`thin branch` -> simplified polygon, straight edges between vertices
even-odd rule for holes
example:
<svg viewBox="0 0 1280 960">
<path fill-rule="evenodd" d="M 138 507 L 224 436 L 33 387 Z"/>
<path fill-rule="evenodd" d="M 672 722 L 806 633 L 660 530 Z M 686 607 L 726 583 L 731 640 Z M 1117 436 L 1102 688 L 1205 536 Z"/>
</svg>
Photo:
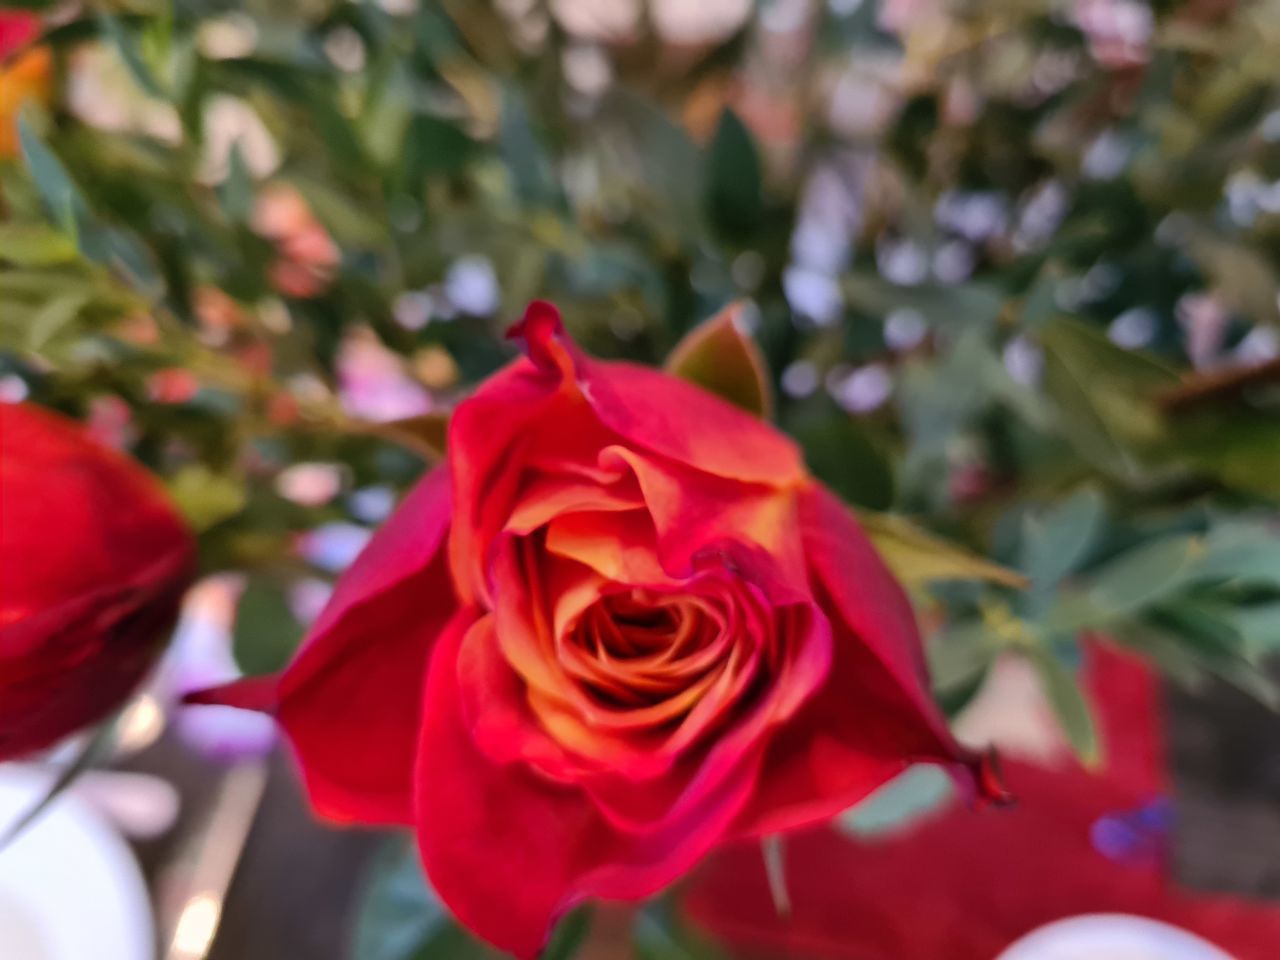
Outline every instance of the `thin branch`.
<svg viewBox="0 0 1280 960">
<path fill-rule="evenodd" d="M 1172 412 L 1210 402 L 1235 399 L 1247 389 L 1256 385 L 1270 383 L 1280 383 L 1280 356 L 1263 362 L 1245 366 L 1235 366 L 1207 372 L 1188 375 L 1178 384 L 1163 391 L 1156 398 L 1158 406 L 1165 412 Z"/>
</svg>

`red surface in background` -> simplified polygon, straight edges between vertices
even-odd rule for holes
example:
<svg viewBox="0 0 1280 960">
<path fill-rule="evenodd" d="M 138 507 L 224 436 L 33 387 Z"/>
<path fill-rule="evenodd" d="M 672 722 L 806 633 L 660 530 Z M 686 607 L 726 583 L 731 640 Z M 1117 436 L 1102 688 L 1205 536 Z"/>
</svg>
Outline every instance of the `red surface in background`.
<svg viewBox="0 0 1280 960">
<path fill-rule="evenodd" d="M 1200 935 L 1243 960 L 1280 959 L 1280 905 L 1196 893 L 1176 887 L 1159 855 L 1116 861 L 1095 849 L 1089 833 L 1100 817 L 1137 810 L 1167 792 L 1159 692 L 1153 676 L 1136 660 L 1096 647 L 1089 654 L 1088 685 L 1098 713 L 1108 766 L 1096 775 L 1068 762 L 1056 770 L 1012 761 L 1005 765 L 1006 782 L 1019 801 L 1015 809 L 969 809 L 959 805 L 900 836 L 857 842 L 827 829 L 802 833 L 788 839 L 786 869 L 793 915 L 780 919 L 772 905 L 758 847 L 735 847 L 715 856 L 694 879 L 686 899 L 690 914 L 715 935 L 738 946 L 802 956 L 879 960 L 990 960 L 1016 939 L 1052 920 L 1085 913 L 1132 913 L 1162 920 Z"/>
</svg>

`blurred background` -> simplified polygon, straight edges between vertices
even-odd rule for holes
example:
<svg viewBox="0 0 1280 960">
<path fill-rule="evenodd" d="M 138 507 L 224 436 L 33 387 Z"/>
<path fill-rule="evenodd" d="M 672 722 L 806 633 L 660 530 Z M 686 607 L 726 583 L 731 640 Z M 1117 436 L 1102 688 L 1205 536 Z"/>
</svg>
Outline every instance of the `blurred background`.
<svg viewBox="0 0 1280 960">
<path fill-rule="evenodd" d="M 574 335 L 594 354 L 658 364 L 683 333 L 734 300 L 772 366 L 779 424 L 800 441 L 815 472 L 864 514 L 918 602 L 938 696 L 969 741 L 1002 747 L 1019 810 L 970 812 L 945 784 L 916 770 L 830 829 L 798 840 L 772 886 L 757 849 L 730 852 L 639 913 L 612 907 L 573 915 L 552 944 L 553 956 L 991 958 L 1037 926 L 1076 913 L 1142 914 L 1194 932 L 1240 958 L 1280 954 L 1280 732 L 1268 657 L 1280 648 L 1280 10 L 1278 0 L 257 0 L 253 2 L 0 2 L 0 400 L 57 407 L 158 474 L 199 534 L 202 572 L 166 659 L 148 688 L 107 732 L 3 774 L 0 811 L 13 820 L 68 766 L 84 771 L 31 832 L 0 853 L 0 958 L 83 960 L 53 929 L 73 918 L 96 933 L 94 960 L 387 960 L 486 955 L 434 904 L 401 840 L 314 825 L 269 721 L 218 708 L 174 709 L 182 691 L 283 665 L 324 603 L 332 583 L 432 457 L 449 407 L 513 354 L 501 334 L 534 296 L 555 300 Z M 68 863 L 38 896 L 30 863 Z"/>
</svg>

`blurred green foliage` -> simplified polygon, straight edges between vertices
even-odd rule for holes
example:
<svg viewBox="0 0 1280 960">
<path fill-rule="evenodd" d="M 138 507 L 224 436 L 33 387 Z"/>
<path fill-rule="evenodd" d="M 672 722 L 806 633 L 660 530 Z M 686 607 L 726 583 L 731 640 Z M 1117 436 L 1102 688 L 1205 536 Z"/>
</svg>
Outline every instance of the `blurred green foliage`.
<svg viewBox="0 0 1280 960">
<path fill-rule="evenodd" d="M 238 647 L 246 664 L 277 663 L 297 634 L 280 591 L 326 570 L 296 548 L 299 536 L 328 524 L 373 524 L 360 495 L 413 482 L 438 435 L 439 414 L 512 354 L 500 335 L 531 297 L 552 298 L 589 351 L 656 364 L 692 326 L 738 298 L 768 362 L 779 422 L 804 445 L 812 467 L 892 542 L 928 629 L 937 693 L 951 711 L 963 707 L 999 655 L 1028 657 L 1082 757 L 1099 752 L 1088 706 L 1073 683 L 1080 637 L 1092 633 L 1142 652 L 1183 683 L 1217 674 L 1274 703 L 1263 660 L 1280 646 L 1280 280 L 1280 2 L 1249 2 L 788 2 L 712 5 L 681 27 L 638 3 L 634 20 L 585 15 L 590 1 L 131 1 L 69 8 L 42 40 L 56 53 L 58 83 L 48 108 L 30 104 L 22 120 L 22 158 L 0 164 L 0 386 L 118 431 L 121 441 L 165 478 L 200 530 L 205 567 L 252 572 Z M 341 487 L 329 498 L 289 496 L 288 471 L 300 464 L 333 465 Z M 696 955 L 664 946 L 650 917 L 646 956 Z M 362 957 L 415 957 L 413 950 L 365 945 Z M 1023 574 L 1028 585 L 983 569 L 979 557 Z"/>
</svg>

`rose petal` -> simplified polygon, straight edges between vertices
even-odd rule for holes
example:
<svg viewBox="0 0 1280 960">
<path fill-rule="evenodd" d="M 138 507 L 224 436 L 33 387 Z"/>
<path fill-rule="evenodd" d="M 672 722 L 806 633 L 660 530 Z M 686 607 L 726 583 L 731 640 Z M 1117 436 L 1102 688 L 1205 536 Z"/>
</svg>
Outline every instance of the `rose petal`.
<svg viewBox="0 0 1280 960">
<path fill-rule="evenodd" d="M 160 565 L 180 590 L 194 565 L 194 543 L 159 483 L 128 456 L 92 441 L 80 423 L 30 404 L 0 404 L 0 559 L 0 624 L 8 624 L 81 595 L 113 589 L 125 591 L 156 582 Z"/>
<path fill-rule="evenodd" d="M 985 774 L 981 759 L 958 745 L 930 694 L 920 641 L 910 604 L 844 505 L 826 490 L 815 488 L 801 497 L 804 534 L 821 606 L 828 612 L 833 632 L 833 661 L 825 684 L 770 744 L 758 791 L 736 829 L 753 836 L 791 829 L 830 817 L 857 802 L 916 760 L 950 764 L 955 773 L 989 794 L 996 786 Z"/>
<path fill-rule="evenodd" d="M 494 945 L 523 959 L 536 957 L 557 918 L 587 897 L 638 899 L 653 893 L 687 870 L 718 840 L 745 797 L 740 789 L 723 791 L 698 810 L 698 819 L 636 840 L 617 834 L 600 819 L 590 801 L 578 789 L 553 783 L 522 763 L 496 763 L 478 749 L 465 723 L 458 681 L 457 658 L 471 624 L 469 615 L 460 614 L 445 632 L 435 650 L 427 680 L 417 772 L 418 837 L 426 871 L 436 892 L 463 924 Z"/>
<path fill-rule="evenodd" d="M 295 748 L 313 804 L 319 813 L 339 821 L 412 823 L 412 769 L 423 675 L 432 646 L 457 607 L 443 548 L 449 524 L 449 479 L 446 470 L 437 469 L 421 481 L 383 526 L 337 586 L 309 641 L 281 678 L 278 717 Z"/>
<path fill-rule="evenodd" d="M 568 336 L 553 305 L 535 301 L 510 335 L 523 341 L 528 355 L 493 376 L 456 409 L 450 425 L 449 441 L 458 519 L 450 550 L 459 593 L 464 602 L 491 598 L 484 574 L 489 549 L 517 497 L 525 468 L 533 462 L 575 462 L 589 468 L 602 448 L 623 440 L 627 446 L 661 455 L 698 471 L 737 481 L 780 487 L 800 485 L 806 476 L 799 450 L 784 434 L 716 396 L 662 371 L 621 363 L 594 361 L 581 352 Z"/>
<path fill-rule="evenodd" d="M 878 661 L 843 624 L 837 624 L 834 638 L 835 656 L 826 683 L 777 733 L 769 745 L 756 793 L 734 830 L 752 836 L 782 832 L 827 819 L 854 805 L 915 761 L 963 764 L 957 769 L 972 770 L 978 763 L 949 737 L 940 737 L 935 723 L 919 713 Z"/>
<path fill-rule="evenodd" d="M 635 475 L 657 534 L 657 547 L 667 571 L 674 576 L 686 575 L 695 555 L 713 543 L 734 540 L 764 549 L 785 580 L 799 588 L 807 581 L 801 540 L 797 533 L 796 502 L 790 491 L 780 491 L 774 487 L 729 480 L 619 446 L 610 446 L 600 453 L 601 464 L 620 462 Z"/>
<path fill-rule="evenodd" d="M 816 484 L 799 497 L 801 526 L 807 556 L 817 581 L 833 600 L 832 620 L 843 620 L 856 640 L 870 649 L 911 703 L 944 734 L 947 726 L 931 696 L 921 640 L 909 600 L 845 505 L 831 492 Z"/>
<path fill-rule="evenodd" d="M 526 483 L 536 482 L 536 472 L 566 464 L 593 464 L 600 449 L 618 439 L 601 425 L 573 382 L 539 369 L 527 359 L 521 359 L 489 379 L 469 398 L 458 405 L 450 422 L 449 449 L 458 453 L 450 458 L 455 507 L 455 528 L 451 538 L 450 554 L 459 595 L 466 602 L 491 599 L 486 569 L 492 545 L 518 501 Z"/>
<path fill-rule="evenodd" d="M 188 696 L 188 703 L 214 703 L 275 711 L 295 750 L 313 807 L 324 817 L 345 822 L 410 824 L 412 820 L 412 771 L 424 669 L 436 638 L 457 609 L 443 546 L 449 529 L 449 472 L 438 468 L 419 482 L 342 577 L 302 650 L 273 686 L 259 677 Z"/>
<path fill-rule="evenodd" d="M 578 376 L 589 401 L 602 422 L 636 447 L 652 451 L 705 472 L 745 482 L 787 487 L 802 482 L 805 474 L 802 458 L 792 441 L 776 429 L 717 396 L 658 370 L 626 363 L 589 360 L 582 364 Z"/>
<path fill-rule="evenodd" d="M 105 718 L 127 698 L 149 672 L 178 613 L 187 562 L 184 556 L 171 556 L 166 566 L 178 568 L 164 575 L 158 569 L 156 582 L 123 589 L 112 585 L 58 604 L 0 628 L 0 704 L 4 705 L 0 725 L 0 760 L 18 757 L 49 746 L 73 731 Z"/>
<path fill-rule="evenodd" d="M 156 479 L 126 455 L 95 442 L 83 426 L 59 414 L 30 404 L 0 404 L 0 760 L 21 756 L 49 746 L 75 730 L 98 721 L 123 702 L 160 655 L 195 567 L 195 543 Z"/>
<path fill-rule="evenodd" d="M 449 529 L 451 504 L 449 471 L 443 468 L 435 468 L 421 479 L 379 529 L 338 582 L 331 598 L 312 629 L 312 635 L 317 637 L 331 628 L 352 609 L 424 570 L 438 553 Z"/>
</svg>

